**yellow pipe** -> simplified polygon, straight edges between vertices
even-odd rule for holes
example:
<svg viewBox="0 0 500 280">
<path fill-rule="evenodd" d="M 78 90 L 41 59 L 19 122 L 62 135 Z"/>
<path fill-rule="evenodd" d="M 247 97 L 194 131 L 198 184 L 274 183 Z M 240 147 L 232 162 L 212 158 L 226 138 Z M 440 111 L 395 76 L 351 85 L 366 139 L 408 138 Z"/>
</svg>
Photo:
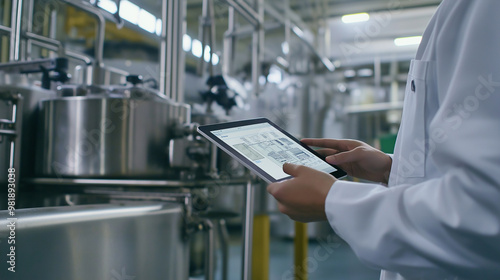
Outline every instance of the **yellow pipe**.
<svg viewBox="0 0 500 280">
<path fill-rule="evenodd" d="M 254 218 L 253 231 L 252 254 L 252 280 L 269 280 L 269 269 L 270 235 L 270 219 L 268 215 L 255 215 Z"/>
<path fill-rule="evenodd" d="M 294 275 L 296 280 L 308 280 L 307 262 L 308 242 L 307 228 L 307 224 L 298 222 L 295 222 L 295 227 L 294 250 L 294 264 L 295 270 Z"/>
</svg>

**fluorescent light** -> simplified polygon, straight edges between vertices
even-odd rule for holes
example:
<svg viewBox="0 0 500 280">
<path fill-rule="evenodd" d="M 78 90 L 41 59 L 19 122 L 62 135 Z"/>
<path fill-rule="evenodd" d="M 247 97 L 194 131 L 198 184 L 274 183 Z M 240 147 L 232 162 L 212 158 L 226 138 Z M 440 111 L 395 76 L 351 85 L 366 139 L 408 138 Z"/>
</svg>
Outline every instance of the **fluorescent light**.
<svg viewBox="0 0 500 280">
<path fill-rule="evenodd" d="M 354 14 L 349 14 L 342 16 L 341 20 L 345 23 L 350 23 L 363 22 L 368 21 L 370 17 L 368 13 L 358 13 Z"/>
<path fill-rule="evenodd" d="M 357 71 L 357 75 L 360 77 L 371 77 L 373 74 L 373 70 L 368 68 L 362 68 L 364 69 L 360 69 Z"/>
<path fill-rule="evenodd" d="M 335 66 L 334 65 L 331 61 L 331 60 L 325 57 L 321 57 L 321 60 L 325 66 L 326 67 L 327 67 L 329 71 L 333 72 L 335 70 Z"/>
<path fill-rule="evenodd" d="M 161 19 L 157 19 L 156 24 L 156 34 L 159 36 L 161 36 L 162 26 L 162 21 Z"/>
<path fill-rule="evenodd" d="M 356 71 L 351 69 L 347 70 L 345 70 L 344 73 L 344 77 L 347 78 L 354 78 L 356 75 Z"/>
<path fill-rule="evenodd" d="M 192 47 L 191 51 L 193 55 L 199 58 L 203 55 L 203 48 L 202 44 L 199 40 L 195 39 L 192 42 Z"/>
<path fill-rule="evenodd" d="M 265 76 L 261 75 L 260 77 L 259 75 L 258 81 L 261 86 L 264 86 L 266 84 L 267 80 Z"/>
<path fill-rule="evenodd" d="M 269 75 L 268 73 L 267 80 L 268 82 L 278 84 L 282 82 L 282 73 L 280 69 L 275 65 L 272 65 L 269 70 Z"/>
<path fill-rule="evenodd" d="M 97 5 L 101 8 L 107 11 L 112 14 L 116 13 L 117 9 L 117 6 L 115 2 L 110 0 L 100 0 Z"/>
<path fill-rule="evenodd" d="M 186 34 L 184 34 L 183 37 L 183 41 L 182 43 L 183 49 L 185 52 L 189 52 L 191 49 L 192 40 L 190 36 Z"/>
<path fill-rule="evenodd" d="M 128 1 L 125 0 L 121 2 L 120 11 L 119 13 L 120 17 L 134 24 L 138 23 L 140 8 L 136 5 Z"/>
<path fill-rule="evenodd" d="M 285 42 L 282 42 L 281 46 L 283 54 L 287 55 L 289 52 L 289 46 L 288 42 L 284 41 Z"/>
<path fill-rule="evenodd" d="M 293 26 L 292 29 L 295 34 L 300 37 L 303 37 L 304 36 L 304 32 L 297 26 Z"/>
<path fill-rule="evenodd" d="M 289 67 L 289 64 L 286 59 L 280 56 L 279 55 L 276 59 L 276 61 L 284 67 L 287 68 Z"/>
<path fill-rule="evenodd" d="M 208 62 L 210 61 L 211 53 L 210 46 L 206 45 L 204 51 L 204 59 L 207 63 Z"/>
<path fill-rule="evenodd" d="M 219 62 L 219 56 L 217 54 L 213 53 L 212 56 L 212 63 L 213 65 L 217 65 Z"/>
<path fill-rule="evenodd" d="M 420 44 L 422 37 L 423 36 L 413 36 L 411 37 L 403 37 L 397 38 L 394 40 L 394 44 L 397 46 L 401 46 L 416 45 Z"/>
<path fill-rule="evenodd" d="M 139 27 L 140 27 L 147 31 L 151 33 L 154 33 L 156 28 L 156 18 L 154 15 L 143 9 L 141 9 L 139 15 Z"/>
</svg>

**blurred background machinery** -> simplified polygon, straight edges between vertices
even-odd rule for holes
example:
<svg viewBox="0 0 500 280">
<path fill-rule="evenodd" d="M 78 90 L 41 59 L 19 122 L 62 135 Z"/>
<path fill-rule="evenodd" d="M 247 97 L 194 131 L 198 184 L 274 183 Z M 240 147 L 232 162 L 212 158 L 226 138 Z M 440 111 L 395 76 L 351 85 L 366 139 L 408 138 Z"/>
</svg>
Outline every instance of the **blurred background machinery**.
<svg viewBox="0 0 500 280">
<path fill-rule="evenodd" d="M 196 133 L 196 125 L 257 117 L 267 117 L 297 137 L 355 138 L 372 144 L 387 152 L 392 151 L 400 120 L 406 74 L 422 33 L 440 0 L 388 1 L 358 0 L 291 0 L 275 1 L 253 0 L 89 0 L 0 0 L 0 182 L 8 182 L 7 169 L 15 168 L 19 248 L 18 266 L 27 266 L 46 256 L 57 258 L 65 268 L 65 279 L 116 279 L 129 275 L 151 279 L 228 278 L 228 268 L 233 265 L 228 245 L 237 236 L 241 268 L 237 275 L 243 279 L 269 279 L 269 237 L 295 238 L 295 278 L 306 279 L 307 268 L 299 269 L 307 253 L 307 239 L 326 240 L 335 235 L 327 223 L 295 224 L 278 212 L 275 202 L 266 193 L 264 184 Z M 39 265 L 17 278 L 56 279 L 54 272 Z M 0 240 L 6 236 L 7 200 L 0 201 Z M 26 247 L 37 248 L 35 254 L 27 255 Z M 7 198 L 7 189 L 1 188 L 0 195 Z M 7 244 L 0 242 L 1 253 Z"/>
</svg>

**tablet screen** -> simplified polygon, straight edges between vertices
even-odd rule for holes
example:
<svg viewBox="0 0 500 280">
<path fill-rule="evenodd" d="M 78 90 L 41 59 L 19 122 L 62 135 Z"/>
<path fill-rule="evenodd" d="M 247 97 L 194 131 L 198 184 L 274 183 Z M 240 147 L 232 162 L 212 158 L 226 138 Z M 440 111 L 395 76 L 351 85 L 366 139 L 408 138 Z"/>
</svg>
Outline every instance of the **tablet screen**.
<svg viewBox="0 0 500 280">
<path fill-rule="evenodd" d="M 303 165 L 328 173 L 332 173 L 338 170 L 328 164 L 293 140 L 279 130 L 268 123 L 253 124 L 216 130 L 212 130 L 211 133 L 261 169 L 266 171 L 272 177 L 276 180 L 279 180 L 291 176 L 283 172 L 282 167 L 285 162 Z"/>
</svg>

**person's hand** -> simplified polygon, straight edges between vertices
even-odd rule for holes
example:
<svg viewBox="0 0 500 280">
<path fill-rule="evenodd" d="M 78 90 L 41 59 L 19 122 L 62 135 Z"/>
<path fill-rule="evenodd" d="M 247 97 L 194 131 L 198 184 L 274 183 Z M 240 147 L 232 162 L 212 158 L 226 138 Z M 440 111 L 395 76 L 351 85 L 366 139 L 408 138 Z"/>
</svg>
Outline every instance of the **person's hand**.
<svg viewBox="0 0 500 280">
<path fill-rule="evenodd" d="M 302 222 L 308 222 L 326 220 L 325 207 L 325 201 L 332 184 L 337 180 L 329 174 L 304 166 L 286 163 L 283 166 L 283 171 L 288 174 L 293 176 L 294 178 L 268 185 L 267 190 L 270 194 L 274 196 L 278 203 L 279 210 L 294 220 Z"/>
<path fill-rule="evenodd" d="M 376 182 L 388 184 L 389 175 L 391 170 L 392 158 L 386 154 L 378 150 L 363 142 L 355 140 L 314 139 L 302 139 L 301 142 L 307 145 L 324 148 L 316 151 L 321 155 L 326 156 L 326 161 L 330 163 L 338 166 L 347 172 L 351 176 Z"/>
</svg>

